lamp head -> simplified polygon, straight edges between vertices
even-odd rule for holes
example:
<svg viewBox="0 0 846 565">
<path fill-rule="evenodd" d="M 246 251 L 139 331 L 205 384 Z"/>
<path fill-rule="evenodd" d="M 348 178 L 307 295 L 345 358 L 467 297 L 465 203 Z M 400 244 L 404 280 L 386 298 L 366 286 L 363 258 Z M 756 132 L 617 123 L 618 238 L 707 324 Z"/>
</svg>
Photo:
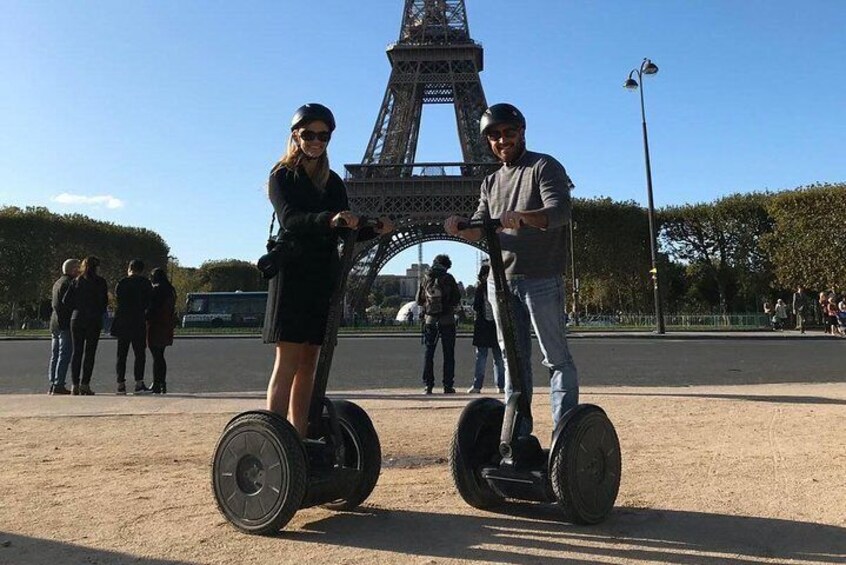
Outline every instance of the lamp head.
<svg viewBox="0 0 846 565">
<path fill-rule="evenodd" d="M 641 66 L 641 71 L 643 74 L 650 75 L 656 74 L 658 71 L 658 67 L 650 59 L 646 58 L 643 62 Z"/>
<path fill-rule="evenodd" d="M 625 81 L 624 86 L 627 90 L 631 90 L 632 91 L 637 90 L 638 86 L 639 86 L 637 81 L 630 74 L 628 79 Z"/>
</svg>

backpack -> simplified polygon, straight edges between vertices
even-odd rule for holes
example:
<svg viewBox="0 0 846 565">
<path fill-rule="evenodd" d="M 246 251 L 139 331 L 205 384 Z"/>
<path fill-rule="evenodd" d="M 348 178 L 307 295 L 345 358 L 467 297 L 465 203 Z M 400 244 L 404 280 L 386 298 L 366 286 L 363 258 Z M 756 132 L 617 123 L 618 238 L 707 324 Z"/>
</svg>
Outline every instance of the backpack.
<svg viewBox="0 0 846 565">
<path fill-rule="evenodd" d="M 424 285 L 425 309 L 426 314 L 433 316 L 443 314 L 443 291 L 441 287 L 441 277 L 430 277 Z"/>
</svg>

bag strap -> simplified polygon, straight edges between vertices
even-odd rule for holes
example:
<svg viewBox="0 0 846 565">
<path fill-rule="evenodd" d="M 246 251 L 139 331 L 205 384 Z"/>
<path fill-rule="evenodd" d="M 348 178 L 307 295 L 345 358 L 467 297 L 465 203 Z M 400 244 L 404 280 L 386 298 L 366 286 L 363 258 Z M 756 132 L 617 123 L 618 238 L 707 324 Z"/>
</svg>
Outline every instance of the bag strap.
<svg viewBox="0 0 846 565">
<path fill-rule="evenodd" d="M 272 214 L 272 217 L 269 230 L 269 234 L 268 239 L 272 239 L 273 237 L 273 232 L 274 224 L 276 219 L 276 215 L 275 210 Z"/>
</svg>

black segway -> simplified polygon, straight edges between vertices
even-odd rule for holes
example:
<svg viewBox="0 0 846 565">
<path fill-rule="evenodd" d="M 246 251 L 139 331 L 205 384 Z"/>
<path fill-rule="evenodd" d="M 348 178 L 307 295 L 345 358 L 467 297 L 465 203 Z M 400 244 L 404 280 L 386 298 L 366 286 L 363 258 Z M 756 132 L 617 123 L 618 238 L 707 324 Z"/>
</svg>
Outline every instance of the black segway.
<svg viewBox="0 0 846 565">
<path fill-rule="evenodd" d="M 318 362 L 309 416 L 308 438 L 301 440 L 294 426 L 277 414 L 263 409 L 241 413 L 229 421 L 217 443 L 212 460 L 212 488 L 219 510 L 232 525 L 244 532 L 254 534 L 273 534 L 286 525 L 299 509 L 319 505 L 338 510 L 353 509 L 364 501 L 375 487 L 381 468 L 381 451 L 379 439 L 371 421 L 363 409 L 347 400 L 330 400 L 325 394 L 342 313 L 347 276 L 352 266 L 357 230 L 349 230 L 344 234 L 340 279 L 331 301 L 326 333 Z M 378 227 L 380 222 L 361 218 L 360 226 Z"/>
<path fill-rule="evenodd" d="M 621 471 L 621 456 L 619 442 L 613 426 L 600 406 L 581 404 L 568 411 L 554 430 L 551 449 L 543 449 L 535 436 L 518 436 L 518 422 L 521 415 L 531 415 L 530 401 L 522 394 L 523 378 L 518 357 L 527 353 L 518 351 L 516 343 L 514 311 L 509 297 L 497 228 L 501 225 L 499 220 L 489 219 L 461 223 L 460 229 L 481 228 L 486 238 L 496 293 L 496 305 L 505 346 L 506 361 L 513 391 L 507 404 L 491 398 L 480 398 L 468 404 L 461 414 L 452 440 L 449 461 L 454 482 L 462 498 L 473 507 L 484 509 L 494 507 L 508 498 L 549 503 L 558 502 L 569 522 L 593 525 L 604 520 L 612 509 L 618 493 Z"/>
</svg>

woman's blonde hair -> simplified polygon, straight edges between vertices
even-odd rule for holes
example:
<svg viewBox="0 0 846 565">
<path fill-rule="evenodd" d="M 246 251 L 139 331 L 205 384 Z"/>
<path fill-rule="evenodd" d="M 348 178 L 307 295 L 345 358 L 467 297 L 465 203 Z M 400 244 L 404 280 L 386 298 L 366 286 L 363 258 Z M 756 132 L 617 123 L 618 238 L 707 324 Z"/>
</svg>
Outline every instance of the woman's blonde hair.
<svg viewBox="0 0 846 565">
<path fill-rule="evenodd" d="M 295 138 L 294 130 L 292 131 L 287 140 L 287 148 L 285 153 L 275 165 L 272 172 L 275 172 L 284 167 L 295 172 L 305 157 Z M 317 164 L 313 176 L 309 175 L 310 180 L 318 190 L 323 191 L 328 181 L 330 174 L 330 169 L 327 148 L 317 159 Z"/>
</svg>

